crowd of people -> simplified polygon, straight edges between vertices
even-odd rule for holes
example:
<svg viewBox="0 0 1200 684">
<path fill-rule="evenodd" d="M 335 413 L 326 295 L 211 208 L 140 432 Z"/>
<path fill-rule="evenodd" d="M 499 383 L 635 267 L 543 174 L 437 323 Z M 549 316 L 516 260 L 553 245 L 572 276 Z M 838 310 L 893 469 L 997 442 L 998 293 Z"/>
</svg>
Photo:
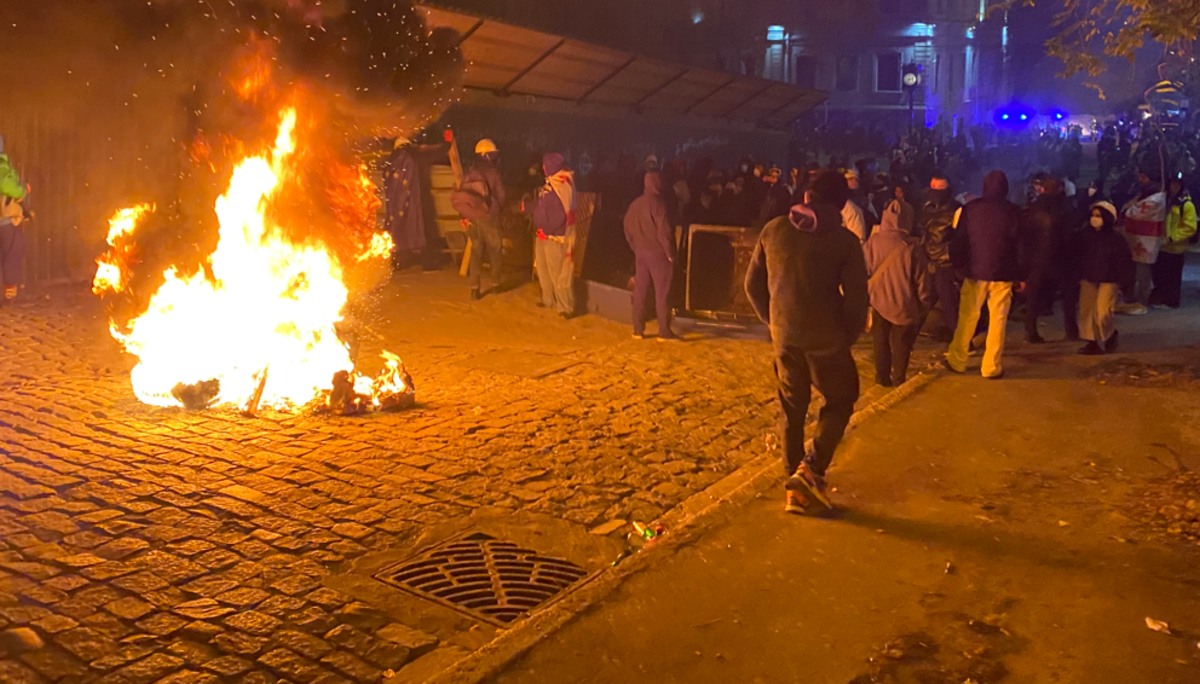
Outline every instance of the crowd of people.
<svg viewBox="0 0 1200 684">
<path fill-rule="evenodd" d="M 786 510 L 802 511 L 812 499 L 829 506 L 825 474 L 859 396 L 858 377 L 849 349 L 867 328 L 872 332 L 877 383 L 888 387 L 904 382 L 913 345 L 934 308 L 941 309 L 932 334 L 948 345 L 943 364 L 952 372 L 965 373 L 973 346 L 983 349 L 980 373 L 991 380 L 1004 377 L 1003 355 L 1009 314 L 1018 296 L 1024 300 L 1024 339 L 1033 345 L 1045 342 L 1038 324 L 1061 301 L 1065 339 L 1085 341 L 1078 353 L 1093 356 L 1117 350 L 1116 312 L 1143 313 L 1154 307 L 1180 307 L 1184 256 L 1197 231 L 1196 211 L 1180 172 L 1164 181 L 1152 167 L 1136 170 L 1138 190 L 1119 205 L 1093 184 L 1087 193 L 1068 194 L 1069 179 L 1044 170 L 1032 176 L 1029 189 L 1032 199 L 1023 207 L 1011 201 L 1009 177 L 997 169 L 984 176 L 980 195 L 956 195 L 944 173 L 935 173 L 916 207 L 902 191 L 887 198 L 877 225 L 864 237 L 854 225 L 858 173 L 826 169 L 817 173 L 785 215 L 771 220 L 763 229 L 744 285 L 757 313 L 771 327 L 783 420 L 784 466 L 788 477 Z M 805 451 L 803 427 L 812 386 L 825 396 L 811 453 Z"/>
</svg>

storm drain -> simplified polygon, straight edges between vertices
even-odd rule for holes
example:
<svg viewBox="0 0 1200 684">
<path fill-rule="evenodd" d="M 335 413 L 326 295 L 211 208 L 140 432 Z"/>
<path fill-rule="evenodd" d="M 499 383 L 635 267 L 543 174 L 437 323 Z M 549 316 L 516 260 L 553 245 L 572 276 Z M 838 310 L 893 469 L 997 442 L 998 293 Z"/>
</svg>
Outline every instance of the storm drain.
<svg viewBox="0 0 1200 684">
<path fill-rule="evenodd" d="M 544 556 L 513 543 L 477 532 L 433 546 L 416 557 L 378 573 L 375 577 L 384 582 L 466 613 L 472 617 L 503 627 L 535 610 L 587 576 L 585 569 L 567 560 Z"/>
</svg>

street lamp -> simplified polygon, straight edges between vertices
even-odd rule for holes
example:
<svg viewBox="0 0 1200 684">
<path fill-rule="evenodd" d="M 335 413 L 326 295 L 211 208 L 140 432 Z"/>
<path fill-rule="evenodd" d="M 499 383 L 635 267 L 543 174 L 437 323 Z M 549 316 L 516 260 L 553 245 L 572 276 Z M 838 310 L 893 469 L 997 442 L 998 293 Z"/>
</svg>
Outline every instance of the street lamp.
<svg viewBox="0 0 1200 684">
<path fill-rule="evenodd" d="M 908 101 L 910 118 L 910 136 L 915 128 L 915 93 L 920 85 L 922 68 L 920 64 L 910 63 L 902 66 L 902 86 L 908 97 Z"/>
</svg>

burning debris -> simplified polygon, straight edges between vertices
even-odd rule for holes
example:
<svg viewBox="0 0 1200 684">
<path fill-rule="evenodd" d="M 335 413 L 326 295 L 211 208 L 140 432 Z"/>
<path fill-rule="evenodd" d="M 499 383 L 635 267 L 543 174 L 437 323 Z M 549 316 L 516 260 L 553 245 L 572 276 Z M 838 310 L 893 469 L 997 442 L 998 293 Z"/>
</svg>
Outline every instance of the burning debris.
<svg viewBox="0 0 1200 684">
<path fill-rule="evenodd" d="M 416 403 L 413 380 L 398 356 L 384 350 L 384 369 L 374 378 L 357 371 L 350 345 L 337 332 L 348 300 L 389 267 L 393 240 L 375 224 L 379 201 L 374 183 L 354 151 L 366 137 L 409 133 L 433 120 L 455 93 L 462 68 L 457 48 L 424 30 L 418 11 L 409 4 L 378 0 L 347 0 L 338 12 L 318 2 L 293 2 L 276 11 L 205 17 L 236 24 L 234 32 L 220 31 L 224 42 L 241 35 L 244 42 L 211 68 L 213 78 L 198 79 L 191 96 L 186 168 L 173 197 L 120 209 L 109 222 L 108 251 L 97 260 L 94 293 L 120 299 L 132 313 L 115 317 L 109 329 L 125 350 L 139 359 L 130 377 L 136 397 L 144 403 L 197 410 L 225 406 L 253 416 L 262 408 L 297 410 L 307 407 L 342 415 L 407 408 Z M 296 7 L 313 11 L 317 18 L 296 15 Z"/>
<path fill-rule="evenodd" d="M 178 383 L 170 390 L 171 397 L 178 401 L 183 407 L 189 410 L 201 410 L 210 407 L 220 394 L 220 380 L 212 379 L 192 384 Z"/>
</svg>

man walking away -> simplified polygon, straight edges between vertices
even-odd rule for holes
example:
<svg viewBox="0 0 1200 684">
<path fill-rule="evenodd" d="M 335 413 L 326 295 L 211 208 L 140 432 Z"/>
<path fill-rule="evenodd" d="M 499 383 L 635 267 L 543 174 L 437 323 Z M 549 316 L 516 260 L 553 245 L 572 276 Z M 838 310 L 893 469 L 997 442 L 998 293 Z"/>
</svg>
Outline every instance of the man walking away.
<svg viewBox="0 0 1200 684">
<path fill-rule="evenodd" d="M 4 287 L 4 298 L 2 303 L 12 303 L 16 298 L 21 281 L 25 249 L 24 233 L 22 225 L 25 215 L 24 209 L 21 203 L 26 197 L 27 191 L 5 153 L 4 139 L 0 135 L 0 280 Z"/>
<path fill-rule="evenodd" d="M 868 286 L 872 315 L 871 331 L 874 339 L 874 353 L 877 383 L 886 388 L 905 383 L 909 360 L 918 332 L 923 310 L 933 298 L 927 258 L 921 242 L 913 237 L 901 219 L 905 209 L 899 200 L 894 200 L 885 210 L 879 229 L 869 238 L 864 247 L 864 257 L 869 277 Z"/>
<path fill-rule="evenodd" d="M 1131 287 L 1135 276 L 1134 263 L 1128 241 L 1114 229 L 1117 217 L 1117 210 L 1110 202 L 1099 202 L 1092 205 L 1088 226 L 1078 234 L 1075 250 L 1079 256 L 1080 295 L 1079 312 L 1079 325 L 1081 336 L 1088 342 L 1078 353 L 1086 355 L 1096 355 L 1115 351 L 1118 343 L 1118 334 L 1114 322 L 1118 294 L 1123 287 Z"/>
<path fill-rule="evenodd" d="M 635 338 L 644 338 L 645 310 L 651 284 L 654 289 L 659 341 L 679 340 L 670 329 L 669 295 L 674 266 L 675 250 L 674 231 L 668 218 L 667 207 L 662 195 L 662 178 L 657 172 L 647 172 L 644 181 L 644 194 L 631 204 L 624 218 L 624 231 L 627 242 L 636 256 L 636 272 L 633 299 L 633 334 Z"/>
<path fill-rule="evenodd" d="M 1045 174 L 1038 174 L 1033 181 L 1034 199 L 1026 213 L 1025 237 L 1029 271 L 1025 295 L 1027 312 L 1025 320 L 1026 341 L 1032 344 L 1045 342 L 1038 332 L 1037 324 L 1039 316 L 1052 309 L 1056 293 L 1061 287 L 1064 291 L 1063 305 L 1064 327 L 1069 341 L 1079 337 L 1073 288 L 1066 287 L 1067 281 L 1075 279 L 1070 273 L 1065 243 L 1075 219 L 1059 178 Z"/>
<path fill-rule="evenodd" d="M 962 287 L 957 328 L 949 349 L 946 365 L 952 371 L 962 373 L 966 371 L 970 341 L 974 335 L 982 307 L 986 302 L 989 312 L 989 323 L 981 373 L 986 378 L 997 379 L 1003 376 L 1002 358 L 1008 317 L 1013 293 L 1013 283 L 1023 280 L 1019 255 L 1021 232 L 1019 207 L 1007 200 L 1009 188 L 1007 176 L 1001 171 L 995 169 L 985 177 L 982 197 L 967 204 L 963 209 L 951 248 L 951 262 L 966 273 L 966 279 Z"/>
<path fill-rule="evenodd" d="M 1150 296 L 1150 305 L 1155 306 L 1165 306 L 1175 309 L 1181 306 L 1182 279 L 1186 253 L 1192 237 L 1197 232 L 1197 217 L 1195 207 L 1180 178 L 1176 177 L 1170 181 L 1165 227 L 1165 238 L 1152 271 L 1153 289 Z"/>
<path fill-rule="evenodd" d="M 850 349 L 864 328 L 868 309 L 867 276 L 862 249 L 856 237 L 842 226 L 841 213 L 849 191 L 843 176 L 827 170 L 816 177 L 809 192 L 810 205 L 796 204 L 787 215 L 769 222 L 762 231 L 747 272 L 745 289 L 758 317 L 770 326 L 782 414 L 784 465 L 788 477 L 786 510 L 799 513 L 807 502 L 801 492 L 805 492 L 827 507 L 833 506 L 826 494 L 826 471 L 848 423 L 859 394 L 858 374 Z M 813 453 L 805 455 L 804 427 L 813 385 L 826 397 L 818 421 Z"/>
<path fill-rule="evenodd" d="M 930 182 L 925 201 L 922 205 L 917 219 L 917 229 L 921 237 L 931 272 L 932 292 L 930 307 L 939 302 L 941 307 L 940 326 L 934 337 L 940 342 L 947 343 L 951 341 L 956 328 L 959 306 L 959 288 L 956 271 L 950 260 L 950 245 L 953 239 L 955 219 L 962 206 L 954 199 L 953 192 L 947 179 L 942 177 L 934 177 Z"/>
<path fill-rule="evenodd" d="M 476 146 L 477 161 L 463 178 L 462 187 L 452 195 L 454 208 L 462 215 L 471 245 L 468 269 L 468 280 L 471 298 L 475 300 L 481 299 L 482 263 L 486 247 L 495 291 L 500 291 L 502 284 L 502 241 L 500 229 L 500 212 L 505 200 L 505 190 L 497 165 L 499 152 L 495 144 L 489 139 L 482 139 Z"/>
<path fill-rule="evenodd" d="M 537 273 L 542 292 L 542 306 L 558 312 L 562 318 L 569 319 L 575 314 L 573 245 L 574 233 L 575 193 L 573 172 L 565 169 L 563 155 L 556 153 L 546 153 L 543 158 L 543 170 L 546 176 L 546 184 L 539 190 L 534 209 L 534 222 L 537 232 L 535 250 Z"/>
</svg>

